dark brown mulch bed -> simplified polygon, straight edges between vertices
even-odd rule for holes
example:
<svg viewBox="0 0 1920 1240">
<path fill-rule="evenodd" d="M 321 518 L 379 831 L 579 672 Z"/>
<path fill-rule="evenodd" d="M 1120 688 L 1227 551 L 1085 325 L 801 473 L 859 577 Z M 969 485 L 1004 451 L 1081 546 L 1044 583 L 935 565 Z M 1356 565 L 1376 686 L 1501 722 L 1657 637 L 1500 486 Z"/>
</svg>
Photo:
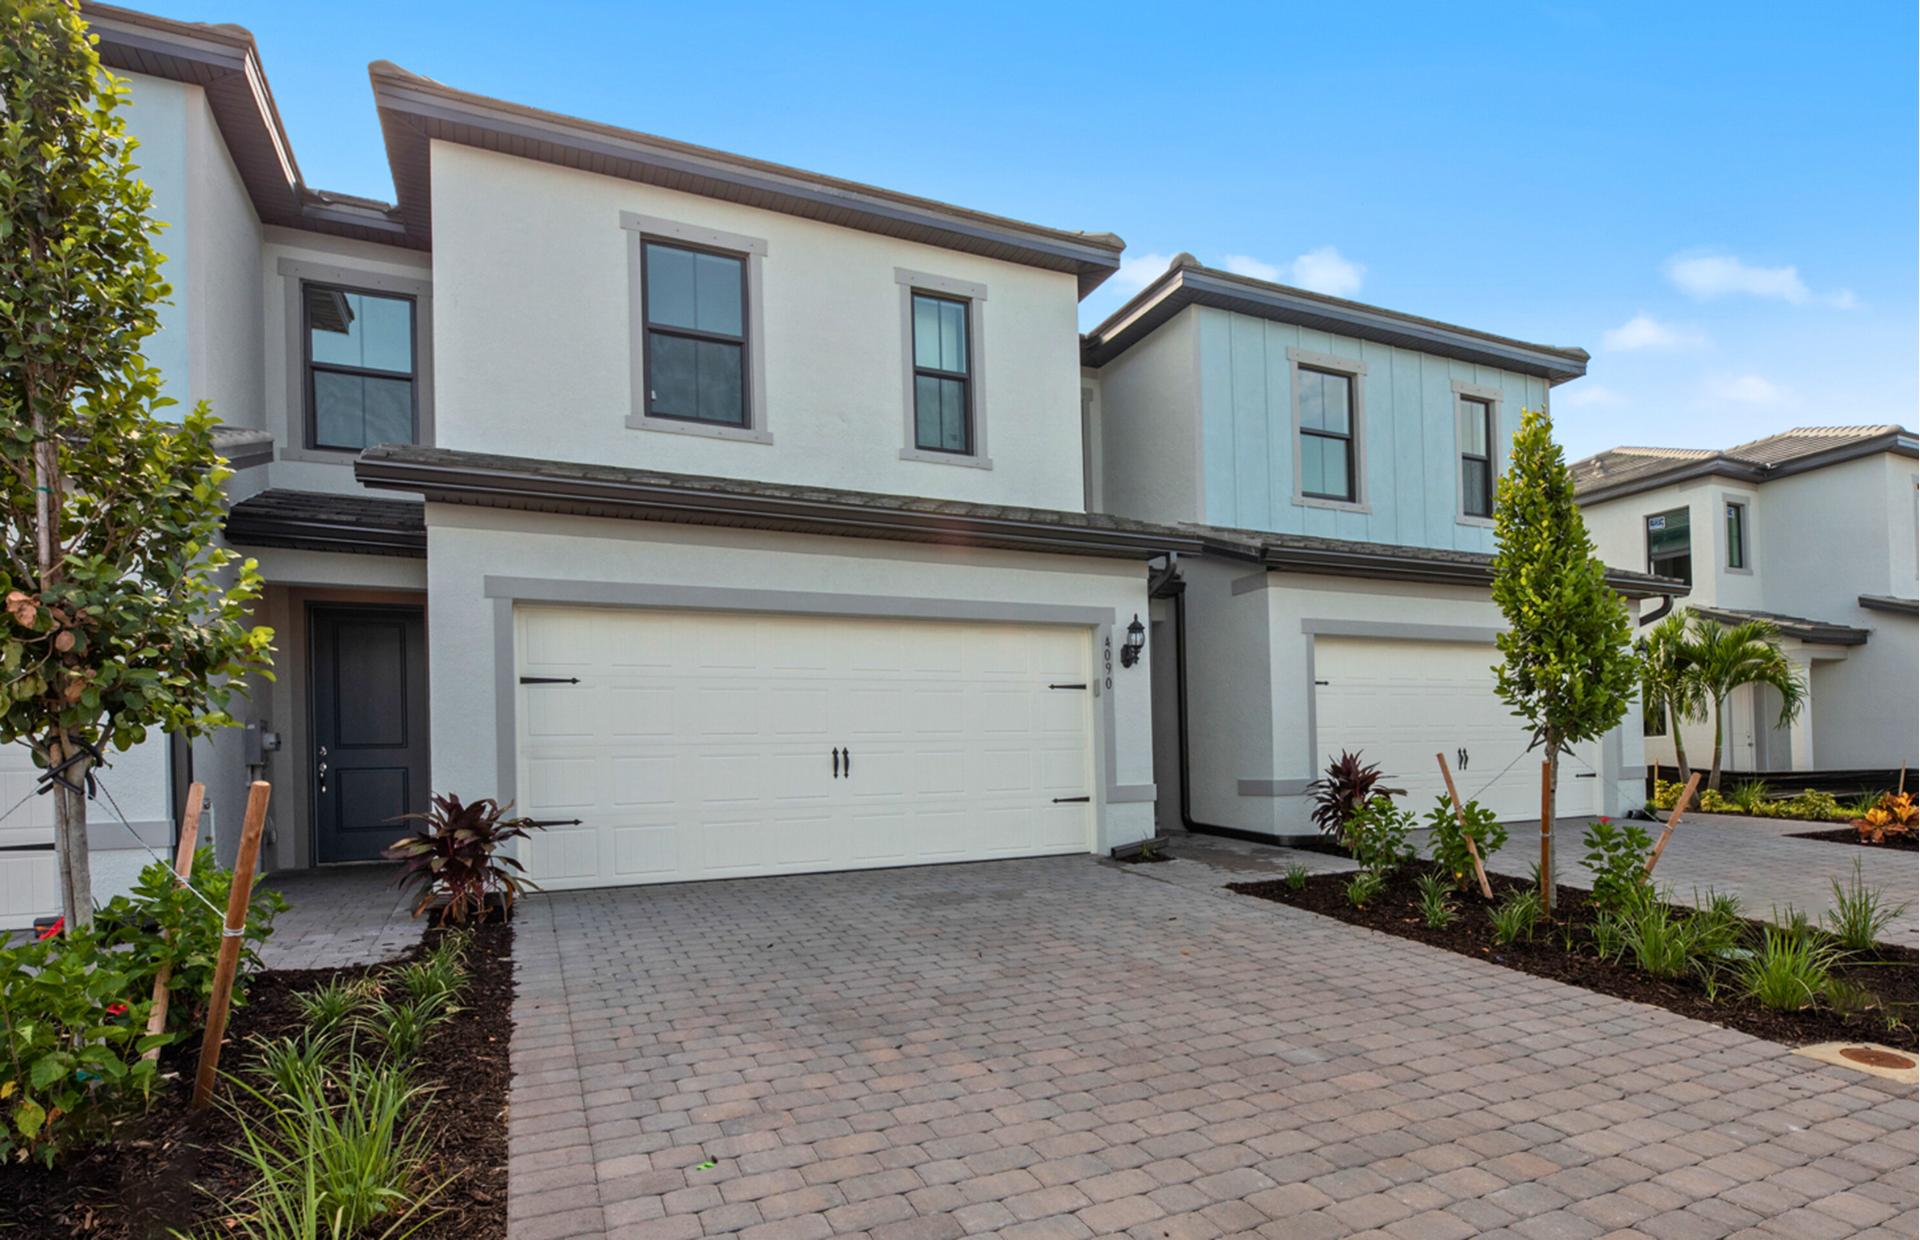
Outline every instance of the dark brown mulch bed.
<svg viewBox="0 0 1920 1240">
<path fill-rule="evenodd" d="M 1817 840 L 1855 845 L 1870 848 L 1912 852 L 1920 852 L 1920 835 L 1909 835 L 1888 840 L 1877 844 L 1862 836 L 1851 826 L 1832 830 L 1791 834 L 1789 838 Z"/>
<path fill-rule="evenodd" d="M 1907 1050 L 1920 1050 L 1915 1025 L 1920 996 L 1919 952 L 1883 945 L 1872 959 L 1851 960 L 1837 972 L 1879 996 L 1883 1008 L 1863 1015 L 1844 1016 L 1823 1005 L 1798 1012 L 1780 1012 L 1734 994 L 1730 985 L 1711 1003 L 1698 976 L 1662 980 L 1637 969 L 1629 957 L 1612 963 L 1595 954 L 1589 929 L 1593 915 L 1584 890 L 1560 885 L 1557 897 L 1558 923 L 1536 930 L 1533 940 L 1501 945 L 1495 941 L 1490 920 L 1490 903 L 1474 888 L 1457 896 L 1458 918 L 1447 929 L 1429 929 L 1419 915 L 1417 877 L 1433 869 L 1430 862 L 1418 861 L 1400 868 L 1370 905 L 1356 909 L 1345 896 L 1350 874 L 1316 874 L 1296 891 L 1281 880 L 1230 884 L 1230 890 L 1319 913 L 1336 919 L 1624 999 L 1643 1003 L 1789 1045 L 1846 1040 L 1870 1041 Z M 1531 888 L 1525 880 L 1489 874 L 1496 903 L 1515 890 Z M 1573 950 L 1566 948 L 1563 934 L 1572 930 Z M 1898 1017 L 1898 1027 L 1888 1028 L 1886 1016 Z"/>
<path fill-rule="evenodd" d="M 143 1123 L 53 1171 L 20 1163 L 0 1167 L 0 1200 L 6 1203 L 0 1238 L 38 1240 L 79 1236 L 101 1240 L 171 1240 L 173 1229 L 209 1235 L 224 1231 L 218 1200 L 243 1193 L 249 1182 L 245 1167 L 228 1152 L 241 1139 L 238 1123 L 224 1103 L 244 1103 L 245 1095 L 223 1081 L 213 1110 L 198 1120 L 185 1116 L 198 1052 L 198 1038 L 162 1062 L 176 1076 Z M 435 1179 L 453 1178 L 438 1204 L 446 1211 L 413 1234 L 421 1240 L 503 1240 L 506 1233 L 508 1049 L 511 1027 L 513 929 L 509 923 L 477 929 L 468 962 L 469 977 L 458 1001 L 463 1010 L 439 1028 L 416 1061 L 418 1079 L 438 1089 L 426 1121 L 432 1134 L 429 1171 Z M 222 1070 L 234 1071 L 246 1062 L 249 1038 L 297 1033 L 300 1027 L 290 996 L 321 986 L 336 976 L 356 977 L 392 966 L 351 969 L 265 972 L 252 979 L 245 1006 L 235 1009 L 222 1059 Z M 429 929 L 423 949 L 439 937 Z"/>
</svg>

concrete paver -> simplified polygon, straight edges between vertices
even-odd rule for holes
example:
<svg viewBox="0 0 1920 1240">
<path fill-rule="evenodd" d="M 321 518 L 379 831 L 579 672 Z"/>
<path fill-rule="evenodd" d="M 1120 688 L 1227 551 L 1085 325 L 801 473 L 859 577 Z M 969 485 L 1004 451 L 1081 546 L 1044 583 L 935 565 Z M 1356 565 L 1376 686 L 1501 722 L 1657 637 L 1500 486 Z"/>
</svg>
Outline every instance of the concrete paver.
<svg viewBox="0 0 1920 1240">
<path fill-rule="evenodd" d="M 1916 1157 L 1915 1090 L 1795 1057 L 1780 1045 L 1219 890 L 1251 870 L 1190 860 L 1136 867 L 1064 858 L 553 894 L 524 901 L 518 918 L 509 1233 L 513 1240 L 733 1234 L 761 1238 L 1025 1236 L 1498 1236 L 1914 1234 Z"/>
</svg>

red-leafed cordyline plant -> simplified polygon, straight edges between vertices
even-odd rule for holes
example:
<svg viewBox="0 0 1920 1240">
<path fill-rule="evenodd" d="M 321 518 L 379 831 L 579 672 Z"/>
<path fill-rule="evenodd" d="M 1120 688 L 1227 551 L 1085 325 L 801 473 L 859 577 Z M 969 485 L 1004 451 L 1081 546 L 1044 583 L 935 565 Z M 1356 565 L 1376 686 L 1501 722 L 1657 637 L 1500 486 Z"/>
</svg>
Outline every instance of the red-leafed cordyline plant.
<svg viewBox="0 0 1920 1240">
<path fill-rule="evenodd" d="M 529 829 L 540 829 L 529 818 L 507 818 L 512 803 L 502 806 L 490 797 L 466 804 L 452 795 L 431 797 L 432 807 L 427 813 L 404 816 L 422 824 L 418 831 L 395 842 L 381 855 L 406 863 L 398 885 L 421 887 L 415 917 L 445 897 L 444 921 L 463 924 L 471 913 L 484 914 L 487 895 L 499 893 L 507 910 L 519 895 L 539 888 L 520 872 L 524 869 L 516 858 L 498 852 L 507 841 L 527 838 Z"/>
<path fill-rule="evenodd" d="M 1330 762 L 1324 777 L 1310 785 L 1307 790 L 1313 801 L 1311 820 L 1320 831 L 1337 842 L 1345 843 L 1345 828 L 1352 815 L 1373 796 L 1381 773 L 1375 764 L 1363 764 L 1360 754 L 1343 750 L 1339 758 Z"/>
</svg>

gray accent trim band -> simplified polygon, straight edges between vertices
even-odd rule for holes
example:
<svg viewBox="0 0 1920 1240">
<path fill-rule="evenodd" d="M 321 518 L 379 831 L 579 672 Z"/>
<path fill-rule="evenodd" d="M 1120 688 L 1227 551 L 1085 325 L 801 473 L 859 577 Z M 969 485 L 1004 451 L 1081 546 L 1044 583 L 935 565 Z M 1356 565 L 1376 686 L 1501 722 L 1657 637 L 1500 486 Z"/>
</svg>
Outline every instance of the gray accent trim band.
<svg viewBox="0 0 1920 1240">
<path fill-rule="evenodd" d="M 1239 596 L 1268 588 L 1271 583 L 1271 573 L 1263 571 L 1238 578 L 1233 580 L 1230 587 L 1232 595 Z"/>
<path fill-rule="evenodd" d="M 1864 609 L 1911 617 L 1920 616 L 1920 600 L 1906 599 L 1893 596 L 1881 596 L 1864 594 L 1857 597 L 1857 605 Z"/>
<path fill-rule="evenodd" d="M 732 250 L 764 257 L 768 254 L 768 242 L 764 239 L 623 210 L 620 214 L 620 227 L 666 240 L 676 240 L 717 249 Z"/>
<path fill-rule="evenodd" d="M 1242 797 L 1286 797 L 1304 795 L 1308 787 L 1314 781 L 1303 779 L 1266 780 L 1241 779 L 1237 781 L 1237 794 Z"/>
<path fill-rule="evenodd" d="M 1152 783 L 1142 785 L 1110 785 L 1106 791 L 1105 800 L 1110 804 L 1151 802 L 1157 799 L 1157 787 Z"/>
<path fill-rule="evenodd" d="M 894 271 L 894 282 L 924 291 L 983 302 L 988 298 L 988 287 L 984 284 L 896 267 Z"/>
<path fill-rule="evenodd" d="M 125 823 L 98 820 L 87 825 L 87 842 L 90 850 L 156 850 L 164 854 L 170 848 L 173 837 L 173 825 L 169 820 L 137 820 Z"/>
<path fill-rule="evenodd" d="M 513 598 L 495 597 L 493 607 L 494 624 L 495 714 L 497 775 L 495 799 L 503 805 L 517 797 L 516 639 Z"/>
<path fill-rule="evenodd" d="M 1300 631 L 1304 634 L 1341 637 L 1488 644 L 1494 644 L 1501 629 L 1493 627 L 1421 624 L 1417 623 L 1308 618 L 1301 621 Z"/>
<path fill-rule="evenodd" d="M 488 575 L 483 580 L 483 595 L 497 600 L 687 610 L 754 612 L 939 620 L 965 620 L 1081 626 L 1114 625 L 1116 614 L 1114 609 L 1071 605 L 835 593 L 511 577 Z"/>
</svg>

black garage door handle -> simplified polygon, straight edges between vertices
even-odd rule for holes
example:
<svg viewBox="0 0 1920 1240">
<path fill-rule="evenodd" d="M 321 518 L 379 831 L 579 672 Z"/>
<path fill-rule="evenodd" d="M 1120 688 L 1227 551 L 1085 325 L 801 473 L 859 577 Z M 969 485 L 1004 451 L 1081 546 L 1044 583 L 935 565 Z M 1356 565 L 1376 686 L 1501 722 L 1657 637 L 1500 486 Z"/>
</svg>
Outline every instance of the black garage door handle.
<svg viewBox="0 0 1920 1240">
<path fill-rule="evenodd" d="M 1089 796 L 1079 796 L 1073 797 L 1053 798 L 1053 803 L 1083 803 L 1091 801 Z"/>
<path fill-rule="evenodd" d="M 519 676 L 519 684 L 576 684 L 580 683 L 579 679 L 570 677 L 565 678 L 555 677 Z"/>
</svg>

